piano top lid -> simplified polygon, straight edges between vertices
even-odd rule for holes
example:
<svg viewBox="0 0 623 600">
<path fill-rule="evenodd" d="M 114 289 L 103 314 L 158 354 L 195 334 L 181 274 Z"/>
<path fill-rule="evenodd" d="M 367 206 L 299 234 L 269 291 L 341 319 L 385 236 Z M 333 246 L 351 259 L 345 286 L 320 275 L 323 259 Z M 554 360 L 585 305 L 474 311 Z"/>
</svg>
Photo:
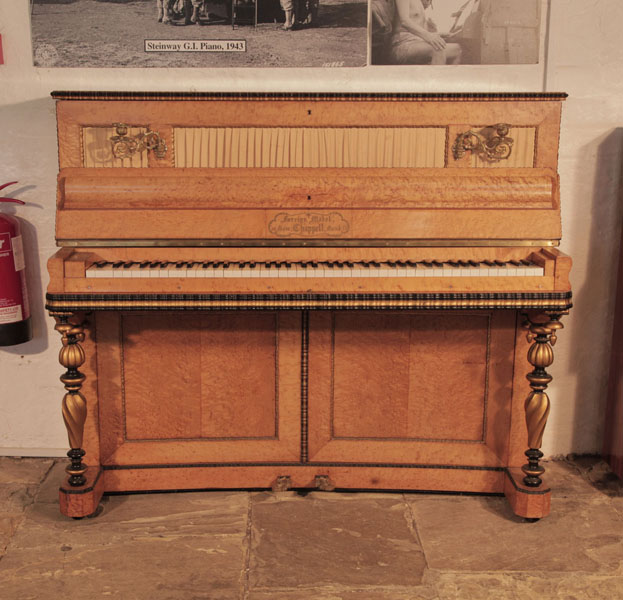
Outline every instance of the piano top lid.
<svg viewBox="0 0 623 600">
<path fill-rule="evenodd" d="M 50 96 L 57 100 L 78 100 L 82 101 L 97 100 L 115 101 L 132 100 L 267 100 L 335 100 L 354 101 L 358 100 L 367 101 L 373 100 L 386 101 L 480 101 L 564 101 L 569 95 L 561 92 L 501 92 L 473 93 L 329 93 L 279 92 L 208 92 L 124 91 L 53 91 Z"/>
<path fill-rule="evenodd" d="M 60 245 L 289 245 L 556 245 L 561 236 L 559 189 L 557 169 L 561 105 L 567 94 L 554 93 L 420 94 L 318 94 L 170 92 L 56 92 L 60 167 L 57 208 L 57 240 Z"/>
</svg>

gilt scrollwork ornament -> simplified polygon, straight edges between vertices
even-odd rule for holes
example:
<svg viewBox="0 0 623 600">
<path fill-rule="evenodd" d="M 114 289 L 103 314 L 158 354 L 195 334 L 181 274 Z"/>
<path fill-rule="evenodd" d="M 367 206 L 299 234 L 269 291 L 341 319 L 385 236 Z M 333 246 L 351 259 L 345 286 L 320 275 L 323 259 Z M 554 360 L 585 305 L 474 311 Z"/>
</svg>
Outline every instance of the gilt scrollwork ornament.
<svg viewBox="0 0 623 600">
<path fill-rule="evenodd" d="M 493 163 L 507 159 L 511 156 L 514 140 L 508 136 L 510 129 L 510 125 L 501 123 L 484 128 L 479 131 L 472 130 L 459 134 L 456 139 L 453 146 L 453 154 L 456 161 L 464 156 L 466 152 L 471 152 L 482 160 Z"/>
<path fill-rule="evenodd" d="M 545 470 L 539 463 L 544 454 L 540 451 L 543 435 L 550 410 L 550 400 L 545 391 L 548 385 L 552 381 L 552 377 L 546 370 L 554 361 L 553 347 L 557 339 L 557 331 L 564 327 L 559 321 L 561 314 L 547 311 L 537 319 L 532 319 L 527 316 L 522 326 L 528 330 L 527 339 L 531 344 L 527 353 L 528 362 L 535 368 L 526 376 L 532 390 L 524 404 L 528 437 L 528 449 L 525 454 L 529 462 L 521 468 L 525 474 L 523 481 L 527 487 L 538 487 L 542 484 L 541 476 Z"/>
<path fill-rule="evenodd" d="M 140 152 L 152 150 L 157 158 L 161 159 L 165 157 L 168 149 L 164 139 L 156 132 L 149 130 L 133 135 L 128 135 L 129 126 L 123 123 L 113 123 L 117 134 L 110 138 L 113 156 L 120 159 L 129 158 L 135 154 Z"/>
</svg>

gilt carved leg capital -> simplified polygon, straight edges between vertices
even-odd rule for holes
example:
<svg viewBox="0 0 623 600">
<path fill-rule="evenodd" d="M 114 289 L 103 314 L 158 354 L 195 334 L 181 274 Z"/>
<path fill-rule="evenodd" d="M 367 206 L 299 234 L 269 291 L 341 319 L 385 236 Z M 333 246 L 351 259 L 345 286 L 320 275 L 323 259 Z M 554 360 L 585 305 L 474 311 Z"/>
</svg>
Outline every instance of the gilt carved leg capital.
<svg viewBox="0 0 623 600">
<path fill-rule="evenodd" d="M 541 477 L 545 470 L 538 462 L 543 456 L 541 449 L 543 435 L 550 410 L 550 400 L 545 390 L 553 377 L 545 370 L 553 363 L 554 357 L 553 348 L 557 339 L 557 332 L 564 327 L 559 321 L 561 314 L 548 312 L 535 315 L 525 315 L 524 327 L 527 331 L 527 338 L 531 345 L 528 351 L 527 360 L 535 368 L 526 376 L 532 389 L 525 402 L 525 409 L 528 438 L 528 449 L 525 454 L 529 461 L 521 468 L 524 473 L 523 484 L 531 488 L 538 488 L 542 483 Z"/>
</svg>

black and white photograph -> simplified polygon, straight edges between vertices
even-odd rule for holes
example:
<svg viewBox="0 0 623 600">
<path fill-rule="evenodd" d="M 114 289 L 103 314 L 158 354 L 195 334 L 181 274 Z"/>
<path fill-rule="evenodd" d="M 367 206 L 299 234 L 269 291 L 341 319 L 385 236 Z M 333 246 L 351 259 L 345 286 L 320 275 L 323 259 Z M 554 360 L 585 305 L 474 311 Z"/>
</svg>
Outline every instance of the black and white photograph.
<svg viewBox="0 0 623 600">
<path fill-rule="evenodd" d="M 368 0 L 31 0 L 31 22 L 34 65 L 38 67 L 342 67 L 366 66 L 368 34 L 367 25 Z"/>
<path fill-rule="evenodd" d="M 371 0 L 371 63 L 379 65 L 465 65 L 538 64 L 540 41 L 541 0 Z"/>
</svg>

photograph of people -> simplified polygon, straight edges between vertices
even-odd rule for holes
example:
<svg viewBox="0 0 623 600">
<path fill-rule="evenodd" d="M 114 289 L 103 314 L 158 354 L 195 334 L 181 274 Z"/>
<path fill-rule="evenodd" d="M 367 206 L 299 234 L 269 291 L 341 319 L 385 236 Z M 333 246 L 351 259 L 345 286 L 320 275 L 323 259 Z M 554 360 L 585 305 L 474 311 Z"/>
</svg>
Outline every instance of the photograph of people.
<svg viewBox="0 0 623 600">
<path fill-rule="evenodd" d="M 426 10 L 431 5 L 433 0 L 395 0 L 395 12 L 390 53 L 394 64 L 459 64 L 461 55 L 461 48 L 459 44 L 446 41 L 439 31 L 434 21 L 426 15 Z"/>
<path fill-rule="evenodd" d="M 372 17 L 371 24 L 371 64 L 398 65 L 514 64 L 534 64 L 538 62 L 540 42 L 540 22 L 541 0 L 370 0 Z"/>
</svg>

